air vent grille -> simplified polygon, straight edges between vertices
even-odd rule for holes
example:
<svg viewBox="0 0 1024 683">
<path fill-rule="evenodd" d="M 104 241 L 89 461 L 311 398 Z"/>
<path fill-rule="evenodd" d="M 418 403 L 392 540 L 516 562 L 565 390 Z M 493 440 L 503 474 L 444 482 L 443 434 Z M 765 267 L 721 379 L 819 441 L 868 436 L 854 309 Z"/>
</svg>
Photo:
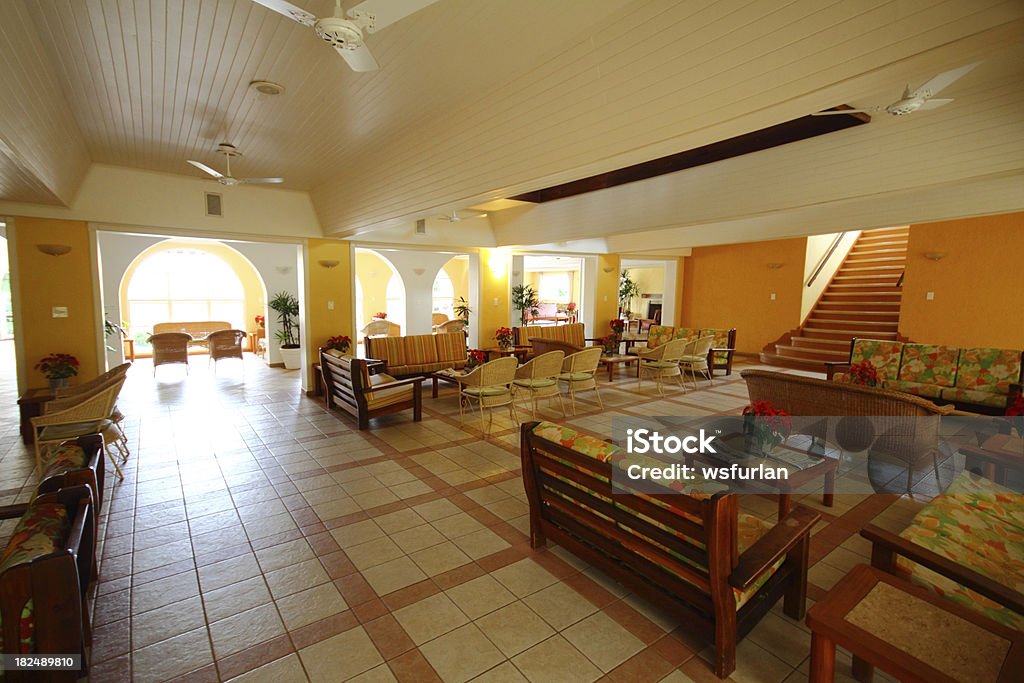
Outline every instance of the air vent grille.
<svg viewBox="0 0 1024 683">
<path fill-rule="evenodd" d="M 420 235 L 426 235 L 426 219 L 418 219 L 416 222 L 415 234 Z"/>
<path fill-rule="evenodd" d="M 220 193 L 205 192 L 206 208 L 206 215 L 208 216 L 223 217 L 222 206 L 222 197 Z"/>
</svg>

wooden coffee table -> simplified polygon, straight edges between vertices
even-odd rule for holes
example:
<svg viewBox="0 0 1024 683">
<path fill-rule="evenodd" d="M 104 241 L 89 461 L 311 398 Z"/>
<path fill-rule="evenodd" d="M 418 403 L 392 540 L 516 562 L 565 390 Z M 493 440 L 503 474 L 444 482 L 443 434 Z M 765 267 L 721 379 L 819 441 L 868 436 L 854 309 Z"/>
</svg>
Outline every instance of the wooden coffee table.
<svg viewBox="0 0 1024 683">
<path fill-rule="evenodd" d="M 431 373 L 432 387 L 432 398 L 437 398 L 439 382 L 442 382 L 450 384 L 459 385 L 459 379 L 468 373 L 464 371 L 447 369 Z"/>
<path fill-rule="evenodd" d="M 508 348 L 492 347 L 480 349 L 485 353 L 485 360 L 489 362 L 493 357 L 498 358 L 509 356 L 515 356 L 521 362 L 529 353 L 532 348 L 531 346 L 515 346 Z"/>
<path fill-rule="evenodd" d="M 875 666 L 906 683 L 1001 683 L 1019 680 L 1024 667 L 1024 634 L 997 623 L 978 613 L 901 579 L 866 565 L 858 565 L 809 610 L 806 621 L 812 631 L 810 670 L 809 680 L 813 683 L 831 682 L 834 678 L 836 645 L 842 646 L 854 654 L 854 677 L 869 682 Z"/>
<path fill-rule="evenodd" d="M 1008 434 L 995 434 L 984 441 L 980 447 L 965 446 L 960 448 L 960 452 L 968 456 L 974 456 L 982 461 L 982 473 L 985 478 L 1000 484 L 1004 482 L 1005 469 L 1024 470 L 1024 439 Z"/>
<path fill-rule="evenodd" d="M 30 419 L 41 415 L 43 404 L 56 398 L 54 390 L 47 388 L 29 389 L 19 397 L 18 402 L 20 417 L 20 427 L 23 443 L 27 445 L 33 444 L 35 440 L 35 435 Z"/>
<path fill-rule="evenodd" d="M 639 362 L 639 358 L 635 355 L 615 354 L 611 355 L 603 355 L 600 359 L 600 363 L 608 368 L 608 381 L 612 382 L 615 369 L 617 365 L 623 364 L 627 364 L 634 362 Z"/>
</svg>

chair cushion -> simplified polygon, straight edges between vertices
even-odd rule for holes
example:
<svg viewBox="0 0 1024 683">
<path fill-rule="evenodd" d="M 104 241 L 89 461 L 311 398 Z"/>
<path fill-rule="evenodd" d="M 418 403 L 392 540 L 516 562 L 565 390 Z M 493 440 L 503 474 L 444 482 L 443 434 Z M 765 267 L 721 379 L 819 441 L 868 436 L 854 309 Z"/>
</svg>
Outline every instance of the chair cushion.
<svg viewBox="0 0 1024 683">
<path fill-rule="evenodd" d="M 707 356 L 682 355 L 679 359 L 680 362 L 694 363 L 707 362 Z"/>
<path fill-rule="evenodd" d="M 414 388 L 410 385 L 395 387 L 367 392 L 367 405 L 368 409 L 372 410 L 407 401 L 412 401 L 414 397 Z"/>
<path fill-rule="evenodd" d="M 699 328 L 677 327 L 673 335 L 673 339 L 684 339 L 688 341 L 700 337 L 700 332 Z"/>
<path fill-rule="evenodd" d="M 108 418 L 103 420 L 59 425 L 46 426 L 42 429 L 38 437 L 40 441 L 53 441 L 69 439 L 90 434 L 102 433 L 111 427 L 112 423 Z"/>
<path fill-rule="evenodd" d="M 467 356 L 466 339 L 466 335 L 462 332 L 455 333 L 438 334 L 434 336 L 437 349 L 437 354 L 438 360 L 444 362 L 453 361 L 460 361 L 464 362 Z"/>
<path fill-rule="evenodd" d="M 472 396 L 501 396 L 509 393 L 510 389 L 503 385 L 498 386 L 488 386 L 480 387 L 472 386 L 463 388 L 463 393 Z"/>
<path fill-rule="evenodd" d="M 954 386 L 957 372 L 957 363 L 960 353 L 960 349 L 956 347 L 937 345 L 906 343 L 903 347 L 903 354 L 899 371 L 898 380 L 903 382 L 934 385 L 940 387 Z"/>
<path fill-rule="evenodd" d="M 948 401 L 968 404 L 972 404 L 997 408 L 1006 409 L 1008 396 L 1005 394 L 995 393 L 990 391 L 972 390 L 963 389 L 955 387 L 942 388 L 941 394 L 941 398 Z"/>
<path fill-rule="evenodd" d="M 43 456 L 43 473 L 41 480 L 73 470 L 85 467 L 87 463 L 85 451 L 74 442 L 65 442 L 54 448 L 49 448 Z"/>
<path fill-rule="evenodd" d="M 17 565 L 30 562 L 40 557 L 51 554 L 64 546 L 64 542 L 70 530 L 70 524 L 65 507 L 59 504 L 31 504 L 18 522 L 0 560 L 0 574 Z M 20 637 L 19 650 L 20 654 L 34 652 L 34 634 L 33 601 L 29 599 L 21 611 L 19 633 Z M 3 642 L 3 629 L 0 623 L 0 651 L 10 652 Z"/>
<path fill-rule="evenodd" d="M 670 341 L 674 338 L 675 328 L 670 326 L 653 325 L 649 328 L 647 342 L 647 348 L 650 349 L 656 348 Z"/>
<path fill-rule="evenodd" d="M 530 388 L 540 388 L 553 386 L 556 384 L 556 380 L 552 378 L 539 378 L 537 379 L 518 379 L 514 380 L 514 384 L 521 387 Z"/>
<path fill-rule="evenodd" d="M 531 337 L 536 338 L 551 339 L 564 342 L 582 348 L 585 344 L 585 332 L 583 323 L 571 323 L 562 325 L 531 326 L 516 328 L 516 342 L 521 345 L 527 345 Z"/>
<path fill-rule="evenodd" d="M 1024 591 L 1024 505 L 1019 494 L 988 481 L 984 481 L 969 472 L 962 472 L 945 492 L 922 509 L 900 536 L 970 569 L 1019 593 Z M 912 581 L 948 599 L 981 613 L 998 622 L 1019 630 L 1024 630 L 1024 616 L 1007 609 L 959 584 L 911 562 L 901 561 L 900 569 L 909 575 Z"/>
<path fill-rule="evenodd" d="M 883 388 L 901 392 L 908 393 L 923 397 L 936 399 L 941 397 L 943 387 L 935 384 L 896 380 L 894 381 L 886 381 L 882 383 Z"/>
<path fill-rule="evenodd" d="M 1007 394 L 1011 383 L 1018 381 L 1021 373 L 1021 351 L 989 348 L 963 348 L 961 353 L 956 380 L 956 387 L 970 391 L 980 391 Z"/>
<path fill-rule="evenodd" d="M 564 373 L 557 374 L 557 379 L 565 381 L 584 381 L 594 379 L 594 375 L 591 373 L 575 373 L 568 372 Z"/>
<path fill-rule="evenodd" d="M 395 366 L 402 366 L 407 364 L 405 350 L 404 341 L 402 337 L 367 337 L 365 341 L 368 357 L 385 361 L 389 369 Z"/>
<path fill-rule="evenodd" d="M 729 348 L 729 341 L 730 329 L 721 329 L 705 328 L 700 331 L 700 336 L 706 336 L 710 335 L 714 337 L 712 346 L 715 348 Z M 713 358 L 714 362 L 724 364 L 728 362 L 729 352 L 721 351 L 723 352 L 715 352 Z"/>
<path fill-rule="evenodd" d="M 678 368 L 678 361 L 654 360 L 646 360 L 642 362 L 641 369 L 647 369 L 651 368 L 660 369 L 666 369 L 675 367 Z"/>
<path fill-rule="evenodd" d="M 435 335 L 412 335 L 401 338 L 404 340 L 405 364 L 410 365 L 429 364 L 436 363 L 440 360 Z"/>
<path fill-rule="evenodd" d="M 870 361 L 877 371 L 879 380 L 898 380 L 898 375 L 903 346 L 901 342 L 860 338 L 855 340 L 851 354 L 850 363 L 861 363 L 866 360 Z"/>
</svg>

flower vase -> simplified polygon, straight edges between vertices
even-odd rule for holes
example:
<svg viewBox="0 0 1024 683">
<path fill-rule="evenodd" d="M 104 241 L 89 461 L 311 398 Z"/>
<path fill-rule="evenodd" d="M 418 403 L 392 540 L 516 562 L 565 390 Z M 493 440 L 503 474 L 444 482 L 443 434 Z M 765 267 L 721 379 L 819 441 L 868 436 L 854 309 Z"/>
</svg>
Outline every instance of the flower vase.
<svg viewBox="0 0 1024 683">
<path fill-rule="evenodd" d="M 69 379 L 65 377 L 66 378 L 49 378 L 49 388 L 52 390 L 56 390 L 68 387 Z"/>
</svg>

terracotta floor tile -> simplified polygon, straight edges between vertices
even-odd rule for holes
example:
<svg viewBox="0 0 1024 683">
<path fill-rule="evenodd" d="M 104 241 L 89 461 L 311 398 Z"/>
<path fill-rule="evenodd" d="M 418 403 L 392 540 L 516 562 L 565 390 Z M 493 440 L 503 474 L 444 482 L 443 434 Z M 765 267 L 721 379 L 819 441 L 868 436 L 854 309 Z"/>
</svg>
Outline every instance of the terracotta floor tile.
<svg viewBox="0 0 1024 683">
<path fill-rule="evenodd" d="M 420 683 L 441 683 L 441 679 L 418 649 L 415 649 L 386 662 L 398 681 L 406 681 Z"/>
<path fill-rule="evenodd" d="M 414 643 L 395 618 L 388 614 L 364 624 L 364 628 L 383 657 L 388 660 L 398 656 L 415 647 Z"/>
<path fill-rule="evenodd" d="M 222 678 L 226 680 L 253 670 L 266 669 L 259 675 L 254 674 L 251 678 L 257 680 L 268 680 L 260 677 L 279 670 L 280 664 L 276 667 L 265 668 L 265 665 L 286 658 L 293 658 L 294 662 L 298 664 L 298 658 L 287 635 L 281 635 L 231 655 L 217 659 L 217 665 Z"/>
</svg>

